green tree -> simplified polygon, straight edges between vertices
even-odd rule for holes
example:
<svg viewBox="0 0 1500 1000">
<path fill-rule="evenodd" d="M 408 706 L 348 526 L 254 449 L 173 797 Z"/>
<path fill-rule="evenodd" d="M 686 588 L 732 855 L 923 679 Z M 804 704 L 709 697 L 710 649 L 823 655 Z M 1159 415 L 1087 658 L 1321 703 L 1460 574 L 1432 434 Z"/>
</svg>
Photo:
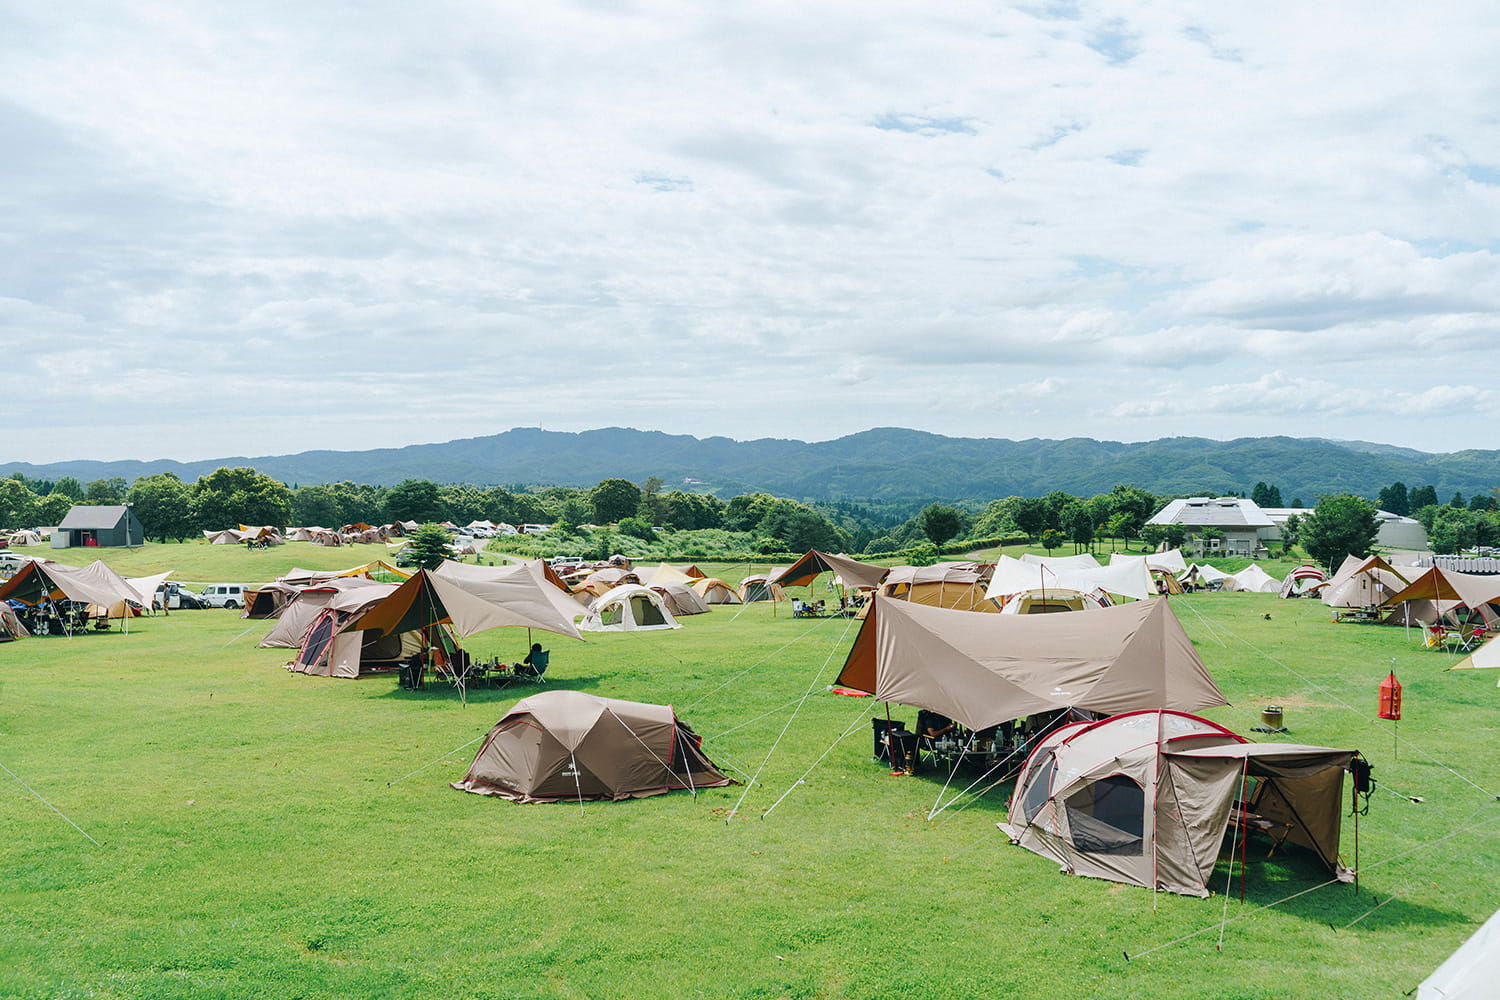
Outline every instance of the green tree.
<svg viewBox="0 0 1500 1000">
<path fill-rule="evenodd" d="M 58 525 L 75 503 L 74 498 L 66 494 L 55 492 L 39 498 L 33 513 L 33 518 L 38 525 Z"/>
<path fill-rule="evenodd" d="M 87 495 L 83 484 L 73 476 L 64 476 L 58 480 L 51 492 L 55 495 L 64 495 L 74 503 L 81 503 Z"/>
<path fill-rule="evenodd" d="M 725 508 L 723 518 L 723 527 L 731 531 L 753 531 L 778 502 L 778 498 L 765 493 L 756 493 L 732 497 Z"/>
<path fill-rule="evenodd" d="M 1381 489 L 1378 495 L 1378 505 L 1380 509 L 1401 516 L 1409 516 L 1412 509 L 1411 502 L 1406 485 L 1402 482 L 1398 481 L 1389 486 Z"/>
<path fill-rule="evenodd" d="M 612 478 L 603 480 L 590 491 L 589 498 L 593 507 L 595 522 L 599 524 L 615 523 L 626 517 L 635 515 L 640 507 L 643 494 L 639 486 L 625 479 Z"/>
<path fill-rule="evenodd" d="M 386 493 L 383 506 L 384 519 L 388 522 L 413 520 L 424 523 L 434 523 L 446 517 L 438 484 L 429 480 L 408 478 L 400 482 Z"/>
<path fill-rule="evenodd" d="M 1041 498 L 1022 497 L 1017 499 L 1011 506 L 1010 514 L 1017 528 L 1025 534 L 1029 539 L 1038 537 L 1047 527 L 1048 509 L 1046 501 Z"/>
<path fill-rule="evenodd" d="M 1437 494 L 1435 486 L 1425 485 L 1411 490 L 1409 494 L 1409 511 L 1415 511 L 1425 506 L 1434 506 L 1438 504 Z"/>
<path fill-rule="evenodd" d="M 779 500 L 767 514 L 757 529 L 760 533 L 776 539 L 782 546 L 782 551 L 803 552 L 813 549 L 837 551 L 846 547 L 847 540 L 841 531 L 817 511 L 793 501 Z"/>
<path fill-rule="evenodd" d="M 1284 555 L 1290 556 L 1294 547 L 1299 541 L 1302 528 L 1302 517 L 1297 514 L 1291 514 L 1286 519 L 1281 528 L 1280 533 Z"/>
<path fill-rule="evenodd" d="M 35 517 L 39 498 L 25 483 L 22 479 L 14 478 L 0 479 L 0 529 L 11 529 L 28 528 L 38 526 Z"/>
<path fill-rule="evenodd" d="M 1300 543 L 1310 556 L 1331 571 L 1335 569 L 1348 554 L 1363 558 L 1371 553 L 1378 529 L 1375 506 L 1365 499 L 1348 493 L 1322 497 L 1313 512 L 1304 519 L 1299 534 Z"/>
<path fill-rule="evenodd" d="M 1064 544 L 1068 540 L 1066 535 L 1061 529 L 1049 528 L 1041 532 L 1040 543 L 1049 554 Z"/>
<path fill-rule="evenodd" d="M 145 539 L 163 542 L 184 540 L 196 534 L 192 491 L 174 473 L 166 472 L 142 477 L 135 480 L 127 496 L 132 509 L 143 525 Z"/>
<path fill-rule="evenodd" d="M 947 542 L 958 535 L 962 527 L 964 518 L 962 512 L 955 507 L 935 503 L 927 506 L 918 515 L 921 528 L 926 537 L 939 549 Z"/>
<path fill-rule="evenodd" d="M 124 478 L 118 477 L 111 477 L 92 481 L 87 484 L 86 491 L 84 498 L 87 503 L 93 505 L 117 505 L 125 502 L 127 494 L 127 484 Z"/>
<path fill-rule="evenodd" d="M 1088 502 L 1075 499 L 1064 505 L 1059 512 L 1060 528 L 1073 543 L 1076 551 L 1092 547 L 1095 529 L 1093 512 Z"/>
<path fill-rule="evenodd" d="M 1455 492 L 1449 503 L 1449 506 L 1455 508 L 1467 508 L 1467 504 L 1460 492 Z"/>
<path fill-rule="evenodd" d="M 618 526 L 619 532 L 624 535 L 629 535 L 648 542 L 656 542 L 656 534 L 651 524 L 644 518 L 633 516 L 620 519 Z"/>
<path fill-rule="evenodd" d="M 318 484 L 300 487 L 292 491 L 292 522 L 298 525 L 337 528 L 357 518 L 346 518 L 338 495 L 332 487 Z"/>
<path fill-rule="evenodd" d="M 408 544 L 404 551 L 410 563 L 428 570 L 435 569 L 451 556 L 449 548 L 450 538 L 447 531 L 438 524 L 428 523 L 419 526 L 407 536 Z"/>
<path fill-rule="evenodd" d="M 1427 528 L 1430 547 L 1435 554 L 1455 554 L 1480 543 L 1480 523 L 1487 519 L 1475 512 L 1450 506 L 1427 507 L 1432 513 L 1430 524 Z"/>
<path fill-rule="evenodd" d="M 285 485 L 249 467 L 221 468 L 199 479 L 192 488 L 192 509 L 197 526 L 206 529 L 220 529 L 236 524 L 286 526 L 291 521 L 291 492 Z"/>
</svg>

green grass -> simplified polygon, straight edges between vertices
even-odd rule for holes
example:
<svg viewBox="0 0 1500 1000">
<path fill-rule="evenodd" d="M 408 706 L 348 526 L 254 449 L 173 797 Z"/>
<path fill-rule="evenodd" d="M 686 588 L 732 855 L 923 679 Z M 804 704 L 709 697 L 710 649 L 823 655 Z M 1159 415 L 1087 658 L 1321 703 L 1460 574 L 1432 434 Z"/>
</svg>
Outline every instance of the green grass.
<svg viewBox="0 0 1500 1000">
<path fill-rule="evenodd" d="M 1361 826 L 1361 890 L 1336 885 L 1260 910 L 1325 878 L 1304 856 L 1252 857 L 1243 906 L 1235 882 L 1221 953 L 1215 949 L 1225 897 L 1198 900 L 1058 874 L 1051 862 L 1007 844 L 997 829 L 1008 786 L 924 818 L 945 793 L 941 774 L 894 778 L 870 759 L 871 702 L 827 694 L 851 634 L 843 620 L 794 620 L 768 606 L 717 609 L 674 632 L 552 640 L 551 686 L 675 705 L 720 763 L 759 776 L 756 784 L 628 802 L 523 806 L 453 791 L 481 737 L 519 693 L 474 691 L 465 707 L 450 688 L 402 692 L 390 676 L 349 681 L 293 676 L 280 668 L 289 651 L 253 647 L 270 625 L 214 610 L 135 620 L 129 633 L 29 640 L 0 646 L 0 765 L 0 839 L 0 996 L 17 998 L 678 997 L 789 998 L 983 996 L 1195 998 L 1400 997 L 1494 910 L 1500 806 L 1485 789 L 1500 786 L 1493 672 L 1443 672 L 1453 657 L 1423 650 L 1399 629 L 1333 624 L 1322 605 L 1261 595 L 1205 594 L 1172 602 L 1234 707 L 1205 713 L 1246 734 L 1266 702 L 1284 705 L 1291 740 L 1364 749 L 1381 781 L 1422 804 L 1380 790 Z M 1373 721 L 1376 685 L 1394 665 L 1407 688 L 1399 757 L 1388 724 Z M 468 641 L 475 656 L 520 657 L 525 635 L 502 629 Z M 93 844 L 19 782 L 23 781 L 99 842 Z M 234 550 L 210 557 L 254 560 L 263 554 Z M 361 561 L 343 548 L 332 565 Z"/>
</svg>

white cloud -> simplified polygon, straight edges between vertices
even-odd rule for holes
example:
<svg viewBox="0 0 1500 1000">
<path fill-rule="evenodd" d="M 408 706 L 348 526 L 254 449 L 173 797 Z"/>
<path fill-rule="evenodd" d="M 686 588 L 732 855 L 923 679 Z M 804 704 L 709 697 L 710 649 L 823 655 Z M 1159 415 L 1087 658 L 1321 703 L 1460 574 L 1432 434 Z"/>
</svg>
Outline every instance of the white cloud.
<svg viewBox="0 0 1500 1000">
<path fill-rule="evenodd" d="M 667 2 L 328 7 L 275 3 L 256 9 L 157 1 L 123 7 L 96 2 L 0 13 L 0 127 L 17 140 L 1 165 L 0 334 L 29 346 L 12 371 L 27 382 L 12 458 L 138 456 L 128 436 L 88 434 L 89 427 L 131 427 L 190 457 L 381 445 L 453 438 L 538 423 L 575 430 L 614 422 L 688 433 L 817 438 L 893 422 L 959 435 L 1127 437 L 1272 433 L 1375 438 L 1360 398 L 1384 393 L 1392 442 L 1430 448 L 1489 445 L 1473 415 L 1496 406 L 1472 367 L 1500 327 L 1500 134 L 1493 129 L 1492 12 L 1476 1 L 1368 13 L 1359 3 L 1143 6 L 1118 0 L 1022 6 L 823 3 L 706 7 Z M 1260 410 L 1199 402 L 1208 387 L 1258 389 L 1279 405 Z M 268 434 L 262 413 L 275 404 L 306 414 Z M 168 407 L 212 408 L 218 420 L 184 424 Z M 962 405 L 932 407 L 941 393 L 962 393 Z M 71 427 L 41 419 L 66 407 Z"/>
</svg>

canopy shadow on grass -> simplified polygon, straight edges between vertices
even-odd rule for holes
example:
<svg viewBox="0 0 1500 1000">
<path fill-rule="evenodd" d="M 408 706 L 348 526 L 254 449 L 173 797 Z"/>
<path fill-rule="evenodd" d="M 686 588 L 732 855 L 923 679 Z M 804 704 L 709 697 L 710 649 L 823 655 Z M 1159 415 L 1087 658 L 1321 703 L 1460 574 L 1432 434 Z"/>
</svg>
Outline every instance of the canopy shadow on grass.
<svg viewBox="0 0 1500 1000">
<path fill-rule="evenodd" d="M 528 682 L 514 682 L 500 686 L 466 686 L 465 695 L 468 702 L 490 703 L 514 700 L 546 690 L 592 690 L 600 687 L 605 678 L 601 675 L 553 678 L 549 675 L 547 683 L 540 685 Z M 376 697 L 418 702 L 454 701 L 457 697 L 457 689 L 450 681 L 429 674 L 423 688 L 416 690 L 406 689 L 397 685 Z"/>
</svg>

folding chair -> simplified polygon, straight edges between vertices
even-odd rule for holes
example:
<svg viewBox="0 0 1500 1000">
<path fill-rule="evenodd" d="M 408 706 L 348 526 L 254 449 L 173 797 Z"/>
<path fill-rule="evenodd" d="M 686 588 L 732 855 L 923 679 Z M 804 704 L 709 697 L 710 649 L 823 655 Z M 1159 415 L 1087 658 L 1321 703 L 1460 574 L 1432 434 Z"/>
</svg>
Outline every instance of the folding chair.
<svg viewBox="0 0 1500 1000">
<path fill-rule="evenodd" d="M 518 665 L 515 674 L 516 679 L 535 682 L 541 684 L 545 683 L 545 673 L 548 667 L 550 658 L 550 651 L 544 650 L 529 654 L 530 663 Z"/>
</svg>

